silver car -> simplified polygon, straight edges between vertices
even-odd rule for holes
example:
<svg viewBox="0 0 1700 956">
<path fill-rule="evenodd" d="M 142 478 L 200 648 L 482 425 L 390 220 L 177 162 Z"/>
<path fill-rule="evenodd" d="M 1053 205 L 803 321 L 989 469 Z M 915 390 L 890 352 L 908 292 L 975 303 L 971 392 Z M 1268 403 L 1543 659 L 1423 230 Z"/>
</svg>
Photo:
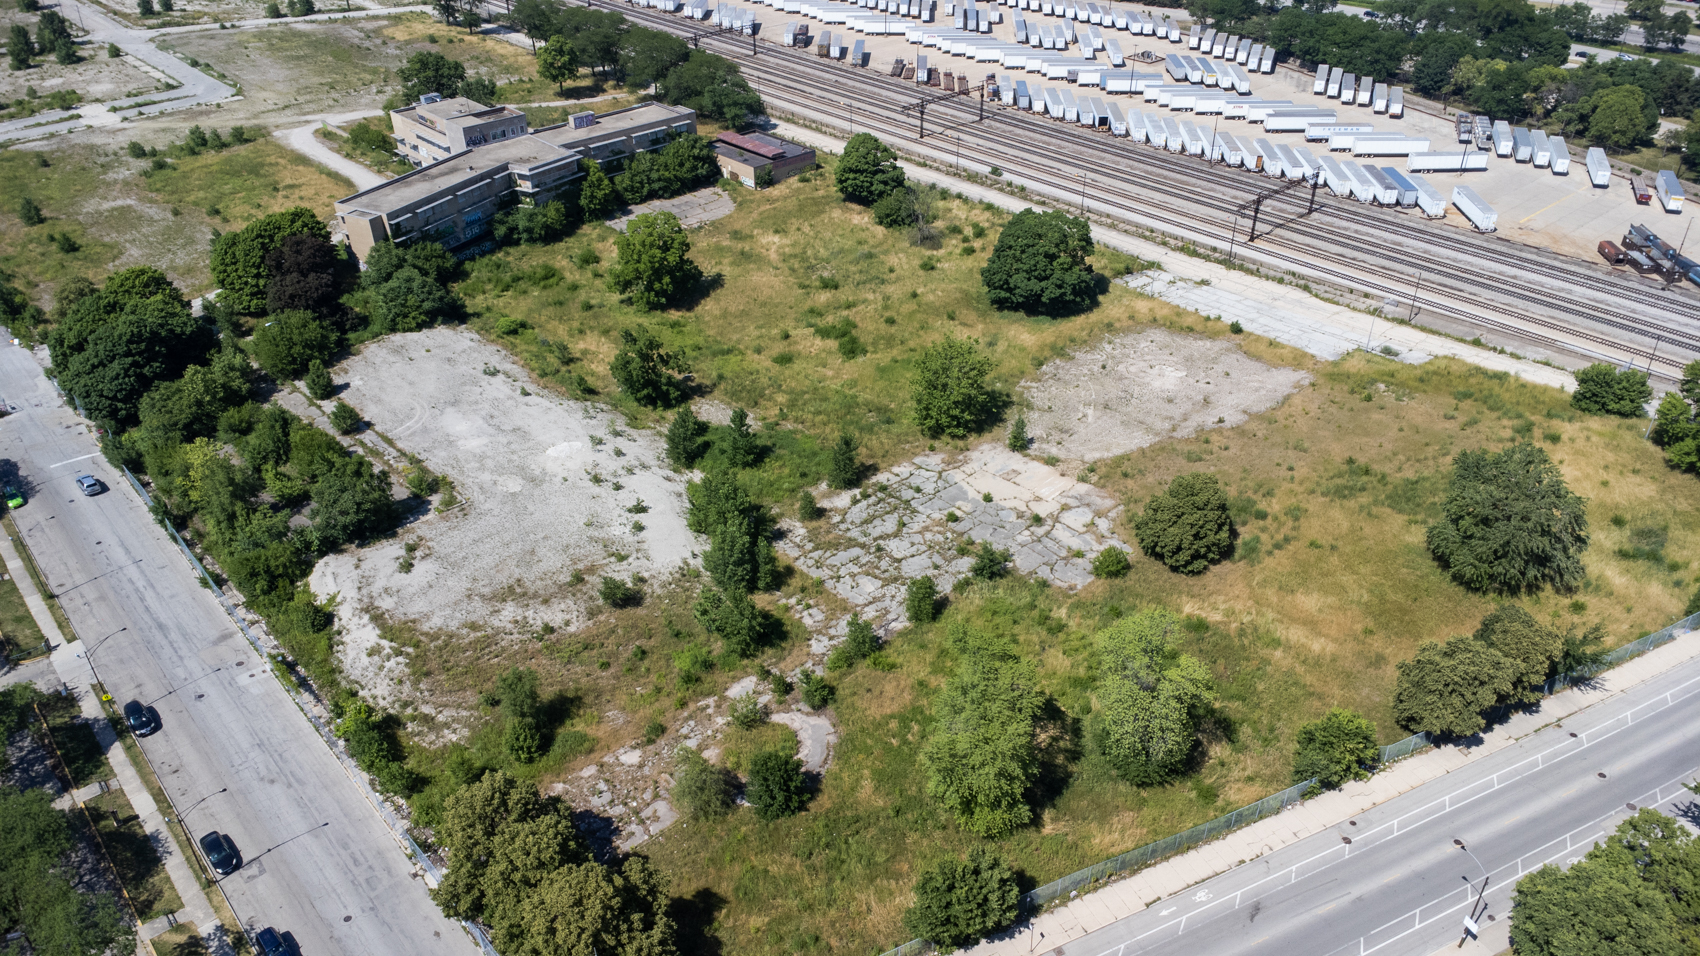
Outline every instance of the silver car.
<svg viewBox="0 0 1700 956">
<path fill-rule="evenodd" d="M 77 484 L 84 496 L 97 496 L 106 490 L 106 486 L 98 479 L 89 474 L 75 478 Z"/>
</svg>

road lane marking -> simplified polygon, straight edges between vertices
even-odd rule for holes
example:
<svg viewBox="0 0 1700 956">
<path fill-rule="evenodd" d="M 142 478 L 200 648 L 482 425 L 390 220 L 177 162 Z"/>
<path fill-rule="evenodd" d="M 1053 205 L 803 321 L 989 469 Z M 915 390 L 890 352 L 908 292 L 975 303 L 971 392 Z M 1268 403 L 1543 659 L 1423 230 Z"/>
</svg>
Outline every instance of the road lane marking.
<svg viewBox="0 0 1700 956">
<path fill-rule="evenodd" d="M 100 453 L 94 453 L 60 462 L 50 466 L 52 469 L 60 466 L 73 463 L 91 458 L 98 457 Z"/>
</svg>

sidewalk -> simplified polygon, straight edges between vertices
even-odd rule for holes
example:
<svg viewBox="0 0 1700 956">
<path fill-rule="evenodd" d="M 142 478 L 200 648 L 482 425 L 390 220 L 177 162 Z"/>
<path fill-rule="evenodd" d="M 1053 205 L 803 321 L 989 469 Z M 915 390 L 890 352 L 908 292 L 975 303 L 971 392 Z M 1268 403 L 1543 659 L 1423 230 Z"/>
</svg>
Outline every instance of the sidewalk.
<svg viewBox="0 0 1700 956">
<path fill-rule="evenodd" d="M 1045 913 L 1002 938 L 986 941 L 965 951 L 976 956 L 1027 956 L 1036 941 L 1033 933 L 1042 934 L 1045 950 L 1051 951 L 1246 862 L 1292 844 L 1504 748 L 1546 726 L 1562 720 L 1700 654 L 1700 638 L 1692 632 L 1602 674 L 1590 687 L 1574 687 L 1546 699 L 1538 712 L 1517 714 L 1494 729 L 1475 747 L 1441 746 L 1398 762 L 1363 782 L 1354 782 L 1138 872 Z M 1498 953 L 1508 945 L 1509 920 L 1484 926 L 1483 937 L 1460 950 L 1450 947 L 1442 952 L 1482 955 Z"/>
<path fill-rule="evenodd" d="M 200 930 L 212 956 L 229 956 L 233 952 L 223 934 L 213 930 L 222 924 L 168 830 L 163 815 L 116 736 L 91 685 L 95 683 L 95 674 L 86 657 L 83 642 L 68 642 L 26 569 L 16 543 L 9 535 L 0 540 L 0 556 L 18 587 L 26 604 L 52 650 L 51 661 L 60 679 L 77 699 L 82 715 L 86 718 L 117 777 L 118 786 L 122 789 L 161 859 L 185 908 L 173 915 L 176 923 L 193 922 Z M 168 920 L 160 919 L 137 929 L 140 942 L 169 929 Z"/>
<path fill-rule="evenodd" d="M 1490 370 L 1505 371 L 1529 381 L 1564 388 L 1575 385 L 1573 373 L 1471 345 L 1319 299 L 1302 288 L 1226 268 L 1214 262 L 1189 256 L 1163 245 L 1093 221 L 1092 238 L 1106 246 L 1159 264 L 1160 269 L 1127 277 L 1126 283 L 1137 291 L 1199 313 L 1241 321 L 1243 328 L 1330 361 L 1360 347 L 1375 350 L 1389 344 L 1400 353 L 1398 360 L 1419 364 L 1435 356 L 1450 356 Z M 1030 184 L 1033 201 L 959 179 L 940 166 L 919 167 L 902 160 L 899 164 L 911 181 L 935 184 L 977 202 L 987 202 L 1013 212 L 1048 200 L 1053 207 L 1069 208 L 1063 196 L 1044 197 L 1045 188 Z M 778 120 L 774 131 L 780 136 L 822 150 L 842 152 L 845 140 Z M 1401 317 L 1409 302 L 1398 303 Z M 1381 301 L 1366 301 L 1366 305 L 1381 307 Z M 934 161 L 948 164 L 948 156 Z"/>
</svg>

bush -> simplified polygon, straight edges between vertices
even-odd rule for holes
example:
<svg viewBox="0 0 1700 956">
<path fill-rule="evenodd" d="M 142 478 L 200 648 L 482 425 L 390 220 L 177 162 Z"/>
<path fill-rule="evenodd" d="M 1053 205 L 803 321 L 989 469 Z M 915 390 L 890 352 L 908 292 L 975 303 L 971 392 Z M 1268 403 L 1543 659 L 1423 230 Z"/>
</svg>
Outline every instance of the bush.
<svg viewBox="0 0 1700 956">
<path fill-rule="evenodd" d="M 896 153 L 870 133 L 856 133 L 847 143 L 834 171 L 835 185 L 845 200 L 867 206 L 872 206 L 905 184 L 905 174 L 897 163 Z"/>
<path fill-rule="evenodd" d="M 1209 670 L 1196 659 L 1180 653 L 1176 647 L 1181 621 L 1175 614 L 1161 610 L 1147 610 L 1120 620 L 1098 633 L 1096 640 L 1100 665 L 1097 695 L 1101 710 L 1096 735 L 1098 748 L 1121 777 L 1138 786 L 1153 786 L 1169 780 L 1182 773 L 1197 747 L 1196 716 L 1216 699 Z"/>
<path fill-rule="evenodd" d="M 1165 492 L 1152 498 L 1141 515 L 1132 522 L 1143 553 L 1175 571 L 1186 574 L 1201 574 L 1212 564 L 1225 558 L 1232 552 L 1232 525 L 1227 498 L 1213 474 L 1191 473 L 1176 477 Z"/>
<path fill-rule="evenodd" d="M 666 453 L 670 462 L 677 468 L 688 469 L 694 466 L 704 453 L 703 440 L 708 430 L 708 424 L 697 417 L 688 404 L 681 407 L 674 417 L 666 434 Z"/>
<path fill-rule="evenodd" d="M 1012 559 L 1009 551 L 996 548 L 990 541 L 982 541 L 979 547 L 974 553 L 974 560 L 969 571 L 969 576 L 976 579 L 986 581 L 996 580 L 1008 574 L 1008 562 Z"/>
<path fill-rule="evenodd" d="M 497 241 L 506 244 L 544 244 L 554 242 L 568 233 L 571 223 L 565 205 L 557 200 L 538 206 L 518 206 L 498 212 L 493 220 L 492 231 Z M 371 128 L 362 126 L 355 129 Z"/>
<path fill-rule="evenodd" d="M 854 612 L 847 626 L 847 632 L 844 641 L 832 651 L 827 660 L 827 667 L 829 671 L 848 668 L 872 655 L 879 649 L 879 640 L 870 623 Z"/>
<path fill-rule="evenodd" d="M 751 758 L 744 795 L 760 819 L 770 821 L 797 814 L 802 810 L 806 797 L 801 762 L 784 750 L 770 749 L 758 752 Z"/>
<path fill-rule="evenodd" d="M 734 807 L 734 782 L 726 771 L 710 763 L 691 747 L 683 747 L 676 753 L 675 784 L 671 792 L 673 803 L 687 816 L 694 819 L 709 819 L 724 816 Z"/>
<path fill-rule="evenodd" d="M 1010 428 L 1006 442 L 1008 449 L 1019 452 L 1025 452 L 1031 443 L 1027 433 L 1027 425 L 1023 412 L 1018 412 L 1016 417 Z"/>
<path fill-rule="evenodd" d="M 1573 407 L 1586 413 L 1636 418 L 1645 417 L 1644 405 L 1653 398 L 1647 372 L 1634 369 L 1619 369 L 1604 363 L 1596 363 L 1574 373 L 1577 383 L 1571 402 Z"/>
<path fill-rule="evenodd" d="M 1579 586 L 1586 574 L 1580 558 L 1589 540 L 1584 500 L 1572 493 L 1544 450 L 1523 442 L 1499 452 L 1466 451 L 1457 455 L 1442 517 L 1427 529 L 1427 545 L 1435 558 L 1457 584 L 1474 591 L 1513 594 L 1533 592 L 1547 585 L 1564 592 Z"/>
<path fill-rule="evenodd" d="M 729 717 L 734 726 L 744 730 L 752 730 L 768 722 L 769 716 L 766 706 L 759 701 L 756 694 L 752 691 L 733 699 L 730 704 Z"/>
<path fill-rule="evenodd" d="M 278 312 L 255 331 L 251 341 L 255 361 L 278 382 L 293 381 L 333 353 L 337 346 L 338 333 L 304 309 Z"/>
<path fill-rule="evenodd" d="M 915 902 L 903 916 L 906 931 L 948 950 L 976 942 L 1012 924 L 1018 914 L 1020 891 L 1014 872 L 990 847 L 976 846 L 970 850 L 967 861 L 948 859 L 924 871 L 915 883 Z"/>
<path fill-rule="evenodd" d="M 1485 726 L 1484 713 L 1512 691 L 1515 668 L 1504 656 L 1471 637 L 1459 636 L 1442 643 L 1432 641 L 1421 644 L 1414 659 L 1398 662 L 1393 707 L 1394 716 L 1400 725 L 1414 732 L 1427 732 L 1446 737 L 1460 737 L 1475 734 Z"/>
<path fill-rule="evenodd" d="M 1318 720 L 1303 725 L 1298 732 L 1292 780 L 1296 784 L 1315 777 L 1324 789 L 1336 788 L 1346 781 L 1367 779 L 1370 775 L 1364 766 L 1373 765 L 1379 755 L 1374 724 L 1363 716 L 1335 706 Z"/>
<path fill-rule="evenodd" d="M 30 197 L 19 198 L 17 208 L 18 215 L 25 225 L 30 226 L 42 224 L 46 220 L 38 206 Z"/>
<path fill-rule="evenodd" d="M 308 370 L 303 382 L 311 398 L 316 401 L 322 401 L 331 397 L 334 393 L 334 385 L 328 371 L 320 360 L 314 359 L 309 364 Z"/>
<path fill-rule="evenodd" d="M 1112 579 L 1124 577 L 1129 573 L 1132 567 L 1126 552 L 1119 547 L 1112 545 L 1097 554 L 1092 563 L 1092 570 L 1095 577 L 1106 579 Z"/>
<path fill-rule="evenodd" d="M 937 601 L 938 593 L 936 584 L 931 577 L 918 577 L 908 582 L 905 597 L 905 609 L 907 618 L 911 624 L 919 625 L 931 623 L 937 619 L 938 613 Z"/>
<path fill-rule="evenodd" d="M 818 505 L 813 494 L 807 490 L 799 491 L 798 517 L 800 521 L 809 522 L 817 520 L 822 516 L 822 511 Z"/>
<path fill-rule="evenodd" d="M 597 593 L 605 605 L 613 609 L 620 609 L 636 606 L 642 602 L 643 594 L 635 581 L 628 583 L 611 576 L 602 576 Z"/>
<path fill-rule="evenodd" d="M 1036 212 L 1029 208 L 1016 214 L 1004 228 L 981 276 L 994 309 L 1052 316 L 1076 314 L 1096 306 L 1098 279 L 1086 259 L 1094 249 L 1089 223 L 1058 211 Z"/>
<path fill-rule="evenodd" d="M 534 762 L 542 753 L 541 736 L 534 718 L 527 716 L 516 716 L 507 718 L 504 730 L 504 746 L 510 757 L 521 764 Z"/>
<path fill-rule="evenodd" d="M 349 434 L 358 429 L 362 421 L 360 415 L 354 408 L 344 401 L 338 401 L 329 415 L 330 424 L 342 434 Z"/>
<path fill-rule="evenodd" d="M 914 423 L 930 437 L 945 436 L 963 438 L 978 430 L 988 411 L 992 399 L 984 381 L 995 363 L 971 341 L 947 335 L 944 339 L 926 347 L 918 358 L 911 382 L 911 397 Z"/>
<path fill-rule="evenodd" d="M 801 700 L 810 710 L 819 710 L 827 706 L 833 698 L 835 691 L 834 687 L 821 675 L 804 669 L 799 676 Z"/>
<path fill-rule="evenodd" d="M 890 229 L 910 227 L 916 225 L 908 189 L 900 188 L 891 191 L 874 203 L 871 210 L 874 220 L 878 225 Z"/>
</svg>

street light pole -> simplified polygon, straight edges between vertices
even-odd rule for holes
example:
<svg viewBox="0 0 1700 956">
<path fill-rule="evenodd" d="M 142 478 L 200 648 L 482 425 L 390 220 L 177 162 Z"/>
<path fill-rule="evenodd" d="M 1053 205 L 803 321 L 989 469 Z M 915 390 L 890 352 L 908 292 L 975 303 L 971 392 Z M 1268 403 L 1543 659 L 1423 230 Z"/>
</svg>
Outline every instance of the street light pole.
<svg viewBox="0 0 1700 956">
<path fill-rule="evenodd" d="M 1476 930 L 1475 918 L 1484 897 L 1490 877 L 1484 865 L 1474 855 L 1462 841 L 1455 839 L 1454 843 L 1468 855 L 1476 863 L 1483 873 L 1483 882 L 1479 891 L 1477 899 L 1472 905 L 1470 915 L 1464 919 L 1464 934 L 1460 939 L 1458 948 L 1462 948 L 1464 944 Z M 1471 882 L 1468 877 L 1464 877 L 1467 887 Z"/>
</svg>

